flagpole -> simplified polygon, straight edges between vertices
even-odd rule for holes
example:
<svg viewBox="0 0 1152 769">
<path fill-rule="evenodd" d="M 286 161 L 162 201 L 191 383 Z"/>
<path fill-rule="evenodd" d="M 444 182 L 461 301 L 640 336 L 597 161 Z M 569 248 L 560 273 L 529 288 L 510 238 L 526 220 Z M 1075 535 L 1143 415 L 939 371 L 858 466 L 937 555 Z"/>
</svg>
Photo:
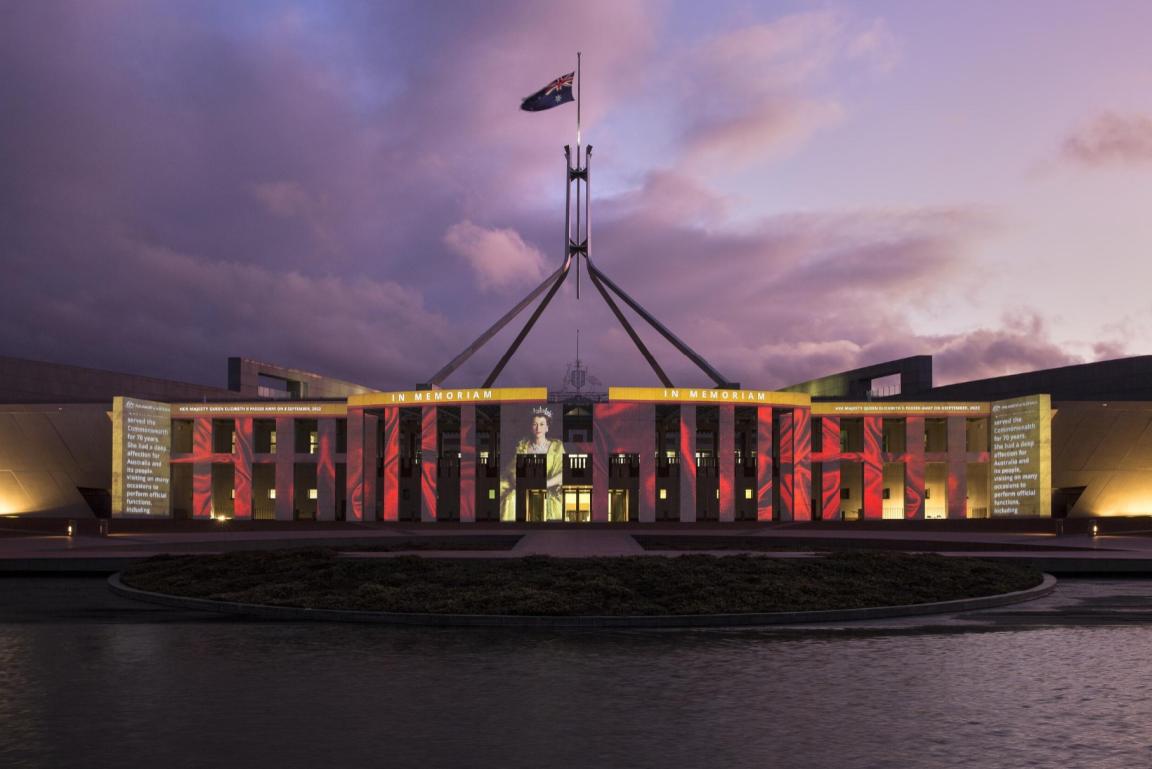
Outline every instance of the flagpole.
<svg viewBox="0 0 1152 769">
<path fill-rule="evenodd" d="M 576 75 L 577 134 L 576 170 L 579 171 L 581 166 L 581 130 L 580 109 L 581 67 L 581 52 L 577 51 L 577 57 L 578 61 Z M 581 242 L 581 180 L 578 174 L 575 179 L 576 187 L 576 232 L 575 236 L 576 242 Z M 576 257 L 577 276 L 576 287 L 577 300 L 579 298 L 580 256 L 577 252 Z"/>
<path fill-rule="evenodd" d="M 578 59 L 576 87 L 577 85 L 577 94 L 576 98 L 577 110 L 577 165 L 579 165 L 580 150 L 581 142 L 580 97 L 580 91 L 582 83 L 581 70 L 581 58 L 582 54 L 578 51 L 577 55 Z"/>
</svg>

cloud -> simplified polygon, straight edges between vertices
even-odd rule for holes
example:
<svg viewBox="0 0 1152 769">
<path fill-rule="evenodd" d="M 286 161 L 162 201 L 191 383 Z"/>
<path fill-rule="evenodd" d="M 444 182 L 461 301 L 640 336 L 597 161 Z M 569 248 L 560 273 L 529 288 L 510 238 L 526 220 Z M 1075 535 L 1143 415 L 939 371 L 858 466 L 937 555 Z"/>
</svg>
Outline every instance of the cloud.
<svg viewBox="0 0 1152 769">
<path fill-rule="evenodd" d="M 525 243 L 519 234 L 511 229 L 489 229 L 478 226 L 469 221 L 463 221 L 452 225 L 445 233 L 444 242 L 455 252 L 465 259 L 475 274 L 481 291 L 495 290 L 499 291 L 520 286 L 538 284 L 544 277 L 543 256 L 537 249 Z"/>
<path fill-rule="evenodd" d="M 973 332 L 934 338 L 932 347 L 934 354 L 934 373 L 937 385 L 1081 363 L 1083 359 L 1068 353 L 1064 347 L 1051 339 L 1045 321 L 1033 311 L 1004 317 L 1000 329 L 980 329 Z"/>
<path fill-rule="evenodd" d="M 565 28 L 585 56 L 585 126 L 598 128 L 596 195 L 594 250 L 596 264 L 729 378 L 769 388 L 904 354 L 942 352 L 944 372 L 1003 369 L 1059 359 L 1044 327 L 937 337 L 917 333 L 911 315 L 979 281 L 969 268 L 971 248 L 999 224 L 967 206 L 826 211 L 728 221 L 731 201 L 709 174 L 750 168 L 842 120 L 848 107 L 834 87 L 843 73 L 882 72 L 899 59 L 899 45 L 883 21 L 821 10 L 669 45 L 669 5 L 601 0 L 558 6 L 525 0 L 443 7 L 414 0 L 375 4 L 159 4 L 128 0 L 16 4 L 0 29 L 0 250 L 6 293 L 0 308 L 0 352 L 221 384 L 226 355 L 249 355 L 388 388 L 420 382 L 508 309 L 509 292 L 542 278 L 558 249 L 562 218 L 558 146 L 572 134 L 571 107 L 530 115 L 517 110 L 519 100 L 574 63 L 541 29 Z M 581 355 L 605 383 L 649 383 L 653 377 L 583 274 L 579 302 L 573 276 L 499 382 L 557 385 L 581 328 Z M 640 322 L 636 326 L 677 382 L 707 384 L 707 378 Z M 452 378 L 457 383 L 480 381 L 519 329 L 520 318 Z M 646 150 L 654 132 L 665 143 L 637 168 L 618 169 Z M 652 122 L 657 108 L 676 113 L 674 121 Z M 43 46 L 44 29 L 53 30 L 59 45 Z"/>
<path fill-rule="evenodd" d="M 1061 156 L 1065 161 L 1087 167 L 1098 167 L 1152 162 L 1152 116 L 1140 114 L 1123 114 L 1107 112 L 1092 119 L 1066 138 L 1061 149 Z"/>
<path fill-rule="evenodd" d="M 845 110 L 836 97 L 814 93 L 837 65 L 845 63 L 891 69 L 898 59 L 896 40 L 882 19 L 863 24 L 844 13 L 825 10 L 799 13 L 717 34 L 692 50 L 679 74 L 684 114 L 689 115 L 683 150 L 685 162 L 698 170 L 738 168 L 798 148 L 813 134 L 842 120 Z"/>
</svg>

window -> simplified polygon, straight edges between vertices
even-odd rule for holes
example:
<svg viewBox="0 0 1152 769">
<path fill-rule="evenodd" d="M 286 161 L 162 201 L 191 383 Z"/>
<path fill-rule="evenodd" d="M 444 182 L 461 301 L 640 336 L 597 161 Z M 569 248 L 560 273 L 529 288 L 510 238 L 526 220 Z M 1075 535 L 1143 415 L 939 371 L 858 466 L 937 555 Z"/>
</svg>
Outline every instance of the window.
<svg viewBox="0 0 1152 769">
<path fill-rule="evenodd" d="M 745 500 L 751 500 L 753 497 L 752 490 L 751 488 L 747 488 L 746 487 L 744 496 Z"/>
<path fill-rule="evenodd" d="M 496 490 L 494 489 L 489 489 L 488 492 L 488 499 L 491 500 L 495 500 L 496 498 Z"/>
<path fill-rule="evenodd" d="M 659 491 L 659 497 L 662 501 L 667 499 L 667 489 L 661 488 Z"/>
<path fill-rule="evenodd" d="M 318 492 L 316 488 L 309 488 L 308 493 L 308 499 L 313 500 L 318 499 Z"/>
</svg>

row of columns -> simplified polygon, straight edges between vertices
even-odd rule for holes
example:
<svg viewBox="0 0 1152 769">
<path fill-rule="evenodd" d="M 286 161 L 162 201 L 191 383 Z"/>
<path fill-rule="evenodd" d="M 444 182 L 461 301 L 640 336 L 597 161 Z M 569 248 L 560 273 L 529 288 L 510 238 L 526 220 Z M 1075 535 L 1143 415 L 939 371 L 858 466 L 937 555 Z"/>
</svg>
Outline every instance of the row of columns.
<svg viewBox="0 0 1152 769">
<path fill-rule="evenodd" d="M 212 518 L 212 464 L 231 464 L 234 472 L 233 517 L 240 519 L 251 519 L 253 504 L 253 464 L 273 464 L 275 468 L 275 520 L 294 520 L 295 466 L 300 463 L 317 465 L 317 520 L 335 520 L 336 507 L 335 468 L 339 456 L 336 452 L 336 418 L 318 418 L 318 440 L 317 453 L 296 453 L 294 442 L 294 417 L 276 417 L 276 430 L 278 437 L 275 454 L 255 454 L 254 449 L 252 416 L 234 418 L 235 451 L 228 453 L 214 453 L 212 437 L 213 417 L 196 417 L 193 421 L 193 445 L 191 454 L 171 456 L 172 464 L 191 464 L 193 469 L 193 489 L 192 510 L 194 518 Z M 351 485 L 351 467 L 349 467 L 349 485 Z M 349 434 L 349 447 L 353 437 Z"/>
<path fill-rule="evenodd" d="M 773 411 L 779 414 L 779 442 L 775 452 L 779 466 L 780 520 L 809 521 L 815 506 L 825 521 L 840 518 L 841 462 L 858 461 L 863 469 L 863 518 L 883 518 L 883 466 L 894 461 L 905 467 L 905 518 L 924 518 L 925 465 L 930 461 L 947 464 L 947 517 L 964 518 L 967 514 L 967 462 L 988 462 L 987 452 L 967 452 L 965 416 L 948 417 L 947 452 L 926 453 L 924 416 L 906 416 L 906 451 L 895 453 L 882 452 L 883 416 L 863 416 L 863 446 L 860 452 L 840 452 L 840 417 L 821 418 L 822 451 L 811 453 L 810 409 L 758 407 L 756 493 L 758 521 L 773 520 Z M 294 444 L 294 417 L 276 418 L 277 450 L 273 455 L 256 455 L 253 450 L 253 418 L 235 418 L 235 452 L 220 455 L 212 451 L 212 417 L 197 417 L 193 426 L 193 452 L 172 456 L 172 462 L 193 464 L 193 516 L 202 519 L 212 515 L 212 464 L 231 463 L 235 474 L 234 517 L 243 519 L 252 517 L 252 469 L 255 462 L 275 464 L 276 520 L 292 520 L 296 463 L 317 464 L 317 519 L 335 520 L 336 419 L 318 419 L 318 453 L 297 455 Z M 399 520 L 399 407 L 372 412 L 356 408 L 348 409 L 347 453 L 347 520 Z M 640 493 L 638 517 L 641 522 L 655 522 L 655 404 L 618 402 L 594 404 L 592 520 L 608 521 L 609 457 L 622 452 L 640 456 Z M 696 404 L 682 404 L 680 411 L 680 521 L 697 521 Z M 735 521 L 735 404 L 720 404 L 718 437 L 720 522 Z M 437 406 L 422 406 L 420 445 L 421 454 L 420 505 L 422 522 L 437 520 Z M 460 405 L 460 522 L 474 522 L 477 455 L 476 406 Z M 818 500 L 811 499 L 812 462 L 820 463 L 823 478 Z M 382 484 L 380 508 L 377 512 L 377 484 Z M 379 473 L 375 461 L 383 457 Z"/>
</svg>

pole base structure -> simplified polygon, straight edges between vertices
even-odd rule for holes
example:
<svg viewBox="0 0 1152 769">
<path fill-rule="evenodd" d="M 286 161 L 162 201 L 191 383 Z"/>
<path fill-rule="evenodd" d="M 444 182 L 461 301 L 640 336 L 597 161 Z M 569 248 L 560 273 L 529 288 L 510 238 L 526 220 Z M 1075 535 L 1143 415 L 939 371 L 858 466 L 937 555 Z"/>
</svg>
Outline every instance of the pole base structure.
<svg viewBox="0 0 1152 769">
<path fill-rule="evenodd" d="M 576 162 L 573 166 L 570 146 L 564 146 L 566 184 L 563 264 L 522 300 L 430 379 L 428 385 L 437 389 L 444 380 L 468 360 L 540 295 L 547 292 L 515 339 L 484 382 L 483 387 L 488 388 L 492 386 L 566 279 L 574 262 L 579 272 L 579 262 L 583 258 L 590 279 L 616 318 L 663 385 L 670 388 L 674 385 L 628 320 L 612 295 L 619 298 L 680 352 L 704 372 L 719 388 L 738 389 L 740 384 L 731 382 L 668 329 L 591 262 L 591 224 L 589 200 L 591 144 L 584 148 L 584 165 L 580 165 L 580 147 L 578 143 Z M 572 187 L 575 186 L 575 225 L 573 229 Z"/>
</svg>

